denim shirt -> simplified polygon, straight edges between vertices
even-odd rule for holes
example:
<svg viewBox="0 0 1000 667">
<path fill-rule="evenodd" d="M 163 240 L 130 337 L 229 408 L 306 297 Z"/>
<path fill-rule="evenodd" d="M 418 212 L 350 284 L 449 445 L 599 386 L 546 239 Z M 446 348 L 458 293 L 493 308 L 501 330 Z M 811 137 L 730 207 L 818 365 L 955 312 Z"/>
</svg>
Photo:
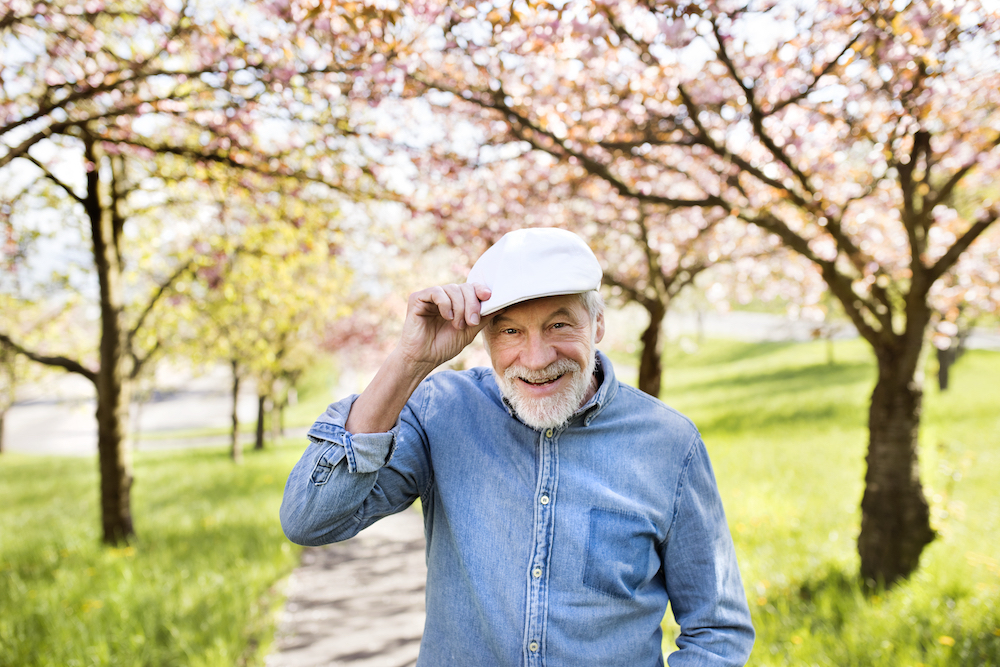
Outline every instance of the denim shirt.
<svg viewBox="0 0 1000 667">
<path fill-rule="evenodd" d="M 597 353 L 603 379 L 595 396 L 562 427 L 538 432 L 519 421 L 504 401 L 489 368 L 438 372 L 421 383 L 390 433 L 352 434 L 343 428 L 356 395 L 331 405 L 309 431 L 310 445 L 288 478 L 281 510 L 282 528 L 293 543 L 319 545 L 347 539 L 386 515 L 403 510 L 419 497 L 423 507 L 427 558 L 426 618 L 418 664 L 422 667 L 522 666 L 527 667 L 652 667 L 663 664 L 660 624 L 668 602 L 682 631 L 668 662 L 673 667 L 744 665 L 752 648 L 754 633 L 731 539 L 708 456 L 697 429 L 687 418 L 642 392 L 616 381 L 609 359 Z"/>
</svg>

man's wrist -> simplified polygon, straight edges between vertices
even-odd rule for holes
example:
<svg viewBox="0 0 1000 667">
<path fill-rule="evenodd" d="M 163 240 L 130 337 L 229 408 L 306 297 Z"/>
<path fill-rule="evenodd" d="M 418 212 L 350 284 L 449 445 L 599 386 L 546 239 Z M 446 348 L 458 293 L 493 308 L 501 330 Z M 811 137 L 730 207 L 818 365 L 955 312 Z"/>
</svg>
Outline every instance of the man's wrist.
<svg viewBox="0 0 1000 667">
<path fill-rule="evenodd" d="M 397 347 L 386 359 L 369 385 L 353 404 L 345 425 L 346 430 L 351 433 L 376 433 L 389 431 L 395 424 L 406 403 L 424 378 L 434 369 L 434 365 L 411 361 Z"/>
<path fill-rule="evenodd" d="M 424 379 L 439 365 L 433 362 L 412 357 L 398 345 L 385 360 L 383 366 L 389 369 L 396 375 L 396 379 L 411 386 L 412 391 Z"/>
</svg>

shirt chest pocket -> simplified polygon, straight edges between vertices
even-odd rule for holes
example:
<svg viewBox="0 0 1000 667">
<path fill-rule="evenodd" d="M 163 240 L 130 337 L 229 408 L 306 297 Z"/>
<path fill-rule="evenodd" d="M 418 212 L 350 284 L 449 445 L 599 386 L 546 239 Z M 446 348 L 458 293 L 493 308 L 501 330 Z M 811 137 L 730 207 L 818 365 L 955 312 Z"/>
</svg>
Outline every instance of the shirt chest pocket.
<svg viewBox="0 0 1000 667">
<path fill-rule="evenodd" d="M 598 508 L 591 508 L 589 518 L 587 551 L 582 581 L 586 587 L 614 598 L 631 599 L 638 588 L 651 579 L 659 568 L 656 541 L 655 527 L 647 517 L 627 511 Z"/>
</svg>

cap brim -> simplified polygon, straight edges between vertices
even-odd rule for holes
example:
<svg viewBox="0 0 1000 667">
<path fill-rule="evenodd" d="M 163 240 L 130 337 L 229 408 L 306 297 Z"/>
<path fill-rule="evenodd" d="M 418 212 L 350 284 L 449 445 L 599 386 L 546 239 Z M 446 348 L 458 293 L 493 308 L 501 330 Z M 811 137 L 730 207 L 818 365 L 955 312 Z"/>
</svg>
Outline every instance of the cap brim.
<svg viewBox="0 0 1000 667">
<path fill-rule="evenodd" d="M 492 297 L 485 301 L 481 302 L 481 307 L 480 316 L 486 317 L 494 314 L 503 309 L 531 300 L 555 296 L 562 296 L 576 294 L 581 294 L 589 290 L 575 290 L 571 291 L 556 291 L 548 292 L 526 296 L 521 296 L 498 300 Z"/>
</svg>

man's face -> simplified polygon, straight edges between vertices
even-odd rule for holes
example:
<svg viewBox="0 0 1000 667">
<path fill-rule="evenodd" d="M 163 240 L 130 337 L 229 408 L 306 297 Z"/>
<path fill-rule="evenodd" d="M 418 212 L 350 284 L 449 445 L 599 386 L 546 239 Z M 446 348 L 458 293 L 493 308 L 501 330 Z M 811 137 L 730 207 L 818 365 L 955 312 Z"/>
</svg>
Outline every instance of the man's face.
<svg viewBox="0 0 1000 667">
<path fill-rule="evenodd" d="M 520 418 L 528 425 L 539 430 L 562 425 L 596 390 L 591 384 L 595 362 L 595 346 L 605 334 L 602 314 L 593 325 L 589 314 L 578 295 L 539 298 L 514 305 L 494 316 L 484 333 L 498 385 Z"/>
</svg>

